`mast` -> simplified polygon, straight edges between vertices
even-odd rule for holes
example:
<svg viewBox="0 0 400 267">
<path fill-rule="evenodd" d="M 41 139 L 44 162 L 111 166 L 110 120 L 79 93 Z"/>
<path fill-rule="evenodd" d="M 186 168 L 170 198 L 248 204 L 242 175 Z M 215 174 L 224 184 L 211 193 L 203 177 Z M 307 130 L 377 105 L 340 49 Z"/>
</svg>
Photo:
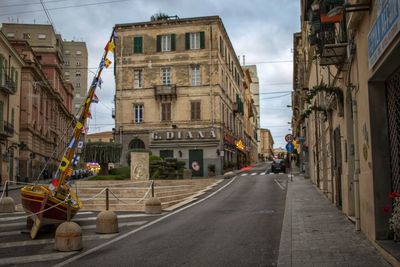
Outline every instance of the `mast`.
<svg viewBox="0 0 400 267">
<path fill-rule="evenodd" d="M 69 141 L 68 146 L 65 153 L 59 166 L 60 174 L 58 181 L 57 187 L 55 193 L 59 192 L 61 186 L 64 182 L 68 174 L 68 170 L 71 164 L 71 161 L 75 153 L 78 142 L 79 142 L 82 131 L 86 125 L 87 114 L 89 113 L 90 106 L 96 91 L 97 84 L 100 80 L 101 75 L 104 68 L 107 57 L 109 50 L 110 50 L 108 46 L 114 41 L 115 37 L 115 29 L 114 27 L 112 33 L 108 41 L 95 76 L 91 84 L 86 98 L 80 113 L 79 118 L 76 122 L 72 137 Z"/>
</svg>

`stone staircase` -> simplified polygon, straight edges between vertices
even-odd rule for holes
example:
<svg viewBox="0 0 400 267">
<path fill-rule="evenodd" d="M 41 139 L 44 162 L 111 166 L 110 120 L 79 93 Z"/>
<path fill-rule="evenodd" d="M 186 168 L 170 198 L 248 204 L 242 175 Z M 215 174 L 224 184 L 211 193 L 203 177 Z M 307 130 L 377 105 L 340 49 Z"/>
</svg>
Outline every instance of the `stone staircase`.
<svg viewBox="0 0 400 267">
<path fill-rule="evenodd" d="M 151 195 L 151 185 L 152 181 L 143 181 L 139 182 L 127 181 L 91 181 L 79 180 L 72 186 L 71 190 L 78 195 L 79 199 L 83 202 L 83 210 L 90 211 L 100 211 L 106 209 L 106 195 L 105 188 L 109 188 L 109 210 L 120 211 L 144 211 L 144 203 Z M 221 182 L 221 179 L 210 178 L 210 179 L 171 180 L 154 180 L 154 194 L 160 200 L 162 205 L 162 209 L 167 211 L 172 210 L 197 199 L 196 197 L 203 194 Z"/>
</svg>

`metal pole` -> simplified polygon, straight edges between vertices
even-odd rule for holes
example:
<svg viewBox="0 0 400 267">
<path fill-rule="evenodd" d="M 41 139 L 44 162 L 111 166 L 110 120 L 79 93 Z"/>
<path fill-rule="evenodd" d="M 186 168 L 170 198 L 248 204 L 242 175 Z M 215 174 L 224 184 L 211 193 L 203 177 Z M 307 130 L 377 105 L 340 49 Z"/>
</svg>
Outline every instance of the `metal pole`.
<svg viewBox="0 0 400 267">
<path fill-rule="evenodd" d="M 290 158 L 290 162 L 289 160 L 290 164 L 290 177 L 291 181 L 293 181 L 292 166 L 292 153 L 289 154 Z"/>
<path fill-rule="evenodd" d="M 67 202 L 67 221 L 70 222 L 71 216 L 71 202 L 69 199 Z"/>
<path fill-rule="evenodd" d="M 154 180 L 151 185 L 152 197 L 154 197 Z"/>
<path fill-rule="evenodd" d="M 8 179 L 5 184 L 5 194 L 7 198 L 8 196 Z"/>
<path fill-rule="evenodd" d="M 109 208 L 109 190 L 110 189 L 106 188 L 106 209 L 108 212 Z"/>
</svg>

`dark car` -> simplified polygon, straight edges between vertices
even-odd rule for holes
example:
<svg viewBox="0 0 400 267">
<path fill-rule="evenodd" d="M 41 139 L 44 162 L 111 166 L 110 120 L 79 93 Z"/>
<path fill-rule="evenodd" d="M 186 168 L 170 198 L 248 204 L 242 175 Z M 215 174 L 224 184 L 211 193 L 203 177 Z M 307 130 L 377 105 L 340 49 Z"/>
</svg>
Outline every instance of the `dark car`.
<svg viewBox="0 0 400 267">
<path fill-rule="evenodd" d="M 285 163 L 283 159 L 274 159 L 271 166 L 271 172 L 276 173 L 282 172 L 285 173 L 286 169 Z"/>
</svg>

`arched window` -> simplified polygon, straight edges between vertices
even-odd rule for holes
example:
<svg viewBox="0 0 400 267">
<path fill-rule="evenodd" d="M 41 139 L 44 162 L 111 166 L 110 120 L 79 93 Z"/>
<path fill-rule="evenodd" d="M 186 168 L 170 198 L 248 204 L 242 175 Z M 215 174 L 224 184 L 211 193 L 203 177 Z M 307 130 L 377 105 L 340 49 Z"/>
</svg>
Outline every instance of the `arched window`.
<svg viewBox="0 0 400 267">
<path fill-rule="evenodd" d="M 145 149 L 145 145 L 143 141 L 141 139 L 137 138 L 133 139 L 129 144 L 129 149 Z"/>
</svg>

